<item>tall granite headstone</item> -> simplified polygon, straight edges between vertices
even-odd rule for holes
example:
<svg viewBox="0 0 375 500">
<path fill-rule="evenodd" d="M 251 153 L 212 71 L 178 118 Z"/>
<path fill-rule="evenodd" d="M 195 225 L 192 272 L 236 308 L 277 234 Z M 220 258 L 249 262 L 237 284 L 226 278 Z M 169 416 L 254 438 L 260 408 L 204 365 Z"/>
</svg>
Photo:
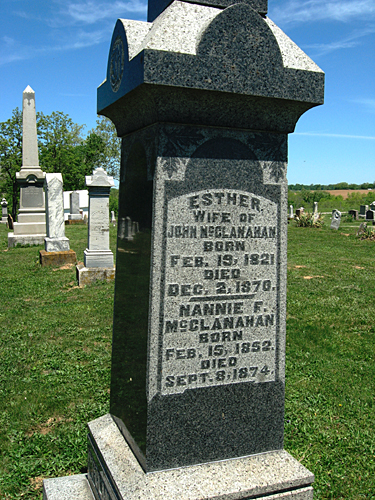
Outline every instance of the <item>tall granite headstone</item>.
<svg viewBox="0 0 375 500">
<path fill-rule="evenodd" d="M 16 175 L 16 179 L 20 186 L 20 207 L 18 215 L 18 222 L 14 222 L 14 233 L 8 233 L 8 248 L 18 244 L 44 244 L 44 239 L 46 235 L 45 202 L 43 187 L 45 176 L 39 165 L 37 135 L 36 120 L 35 97 L 35 93 L 29 85 L 23 92 L 23 124 L 22 147 L 22 166 L 20 171 Z"/>
<path fill-rule="evenodd" d="M 40 251 L 40 261 L 42 265 L 61 265 L 69 263 L 72 264 L 76 262 L 76 253 L 70 249 L 69 239 L 65 235 L 64 213 L 63 194 L 63 181 L 61 173 L 46 173 L 44 186 L 46 198 L 46 216 L 47 236 L 45 239 L 45 250 Z"/>
<path fill-rule="evenodd" d="M 6 224 L 8 220 L 8 211 L 7 206 L 8 208 L 8 203 L 4 197 L 1 202 L 2 213 L 2 217 L 0 222 Z"/>
<path fill-rule="evenodd" d="M 294 219 L 294 212 L 293 205 L 290 205 L 289 208 L 288 219 Z"/>
<path fill-rule="evenodd" d="M 80 265 L 77 266 L 77 273 L 79 284 L 86 284 L 99 279 L 113 280 L 115 272 L 113 254 L 109 246 L 109 198 L 110 190 L 114 185 L 113 177 L 108 176 L 104 169 L 99 168 L 94 171 L 92 176 L 86 176 L 86 183 L 89 193 L 89 208 L 88 231 L 88 246 L 84 252 L 84 266 Z"/>
<path fill-rule="evenodd" d="M 323 103 L 324 74 L 265 14 L 268 2 L 255 0 L 239 3 L 229 0 L 186 2 L 149 1 L 148 23 L 118 19 L 112 38 L 106 80 L 98 89 L 98 112 L 112 119 L 122 140 L 119 206 L 119 220 L 128 217 L 139 222 L 139 231 L 131 241 L 118 237 L 115 293 L 110 414 L 89 423 L 88 481 L 97 499 L 272 499 L 311 500 L 313 475 L 283 449 L 285 365 L 287 198 L 287 135 L 293 131 L 299 117 L 310 108 Z M 45 482 L 45 496 L 50 500 L 57 482 Z M 68 488 L 70 479 L 62 478 L 60 484 Z"/>
</svg>

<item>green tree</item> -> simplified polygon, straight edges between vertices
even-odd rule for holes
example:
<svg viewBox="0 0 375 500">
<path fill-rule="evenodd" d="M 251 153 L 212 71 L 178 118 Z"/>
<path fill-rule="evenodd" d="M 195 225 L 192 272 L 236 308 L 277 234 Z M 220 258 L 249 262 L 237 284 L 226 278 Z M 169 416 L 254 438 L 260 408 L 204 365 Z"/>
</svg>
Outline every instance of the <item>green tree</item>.
<svg viewBox="0 0 375 500">
<path fill-rule="evenodd" d="M 64 187 L 65 190 L 84 189 L 84 176 L 91 172 L 87 170 L 84 158 L 84 140 L 82 136 L 83 125 L 75 124 L 69 116 L 61 112 L 52 112 L 51 116 L 38 113 L 37 118 L 38 141 L 39 151 L 39 161 L 42 169 L 47 172 L 59 172 L 63 175 Z"/>
<path fill-rule="evenodd" d="M 115 212 L 115 216 L 118 217 L 118 213 L 119 195 L 119 190 L 115 188 L 111 188 L 110 192 L 109 201 L 109 210 L 110 212 L 113 211 Z"/>
<path fill-rule="evenodd" d="M 42 170 L 46 172 L 60 172 L 63 177 L 65 190 L 85 189 L 85 175 L 90 175 L 94 169 L 105 164 L 108 147 L 101 135 L 91 132 L 84 140 L 82 133 L 84 126 L 74 123 L 68 115 L 58 111 L 47 115 L 37 112 L 37 121 L 39 160 Z M 4 122 L 0 123 L 0 190 L 6 197 L 9 204 L 9 210 L 14 218 L 16 217 L 19 195 L 19 186 L 16 180 L 16 173 L 22 168 L 22 113 L 17 107 L 13 112 L 11 118 Z"/>
<path fill-rule="evenodd" d="M 14 220 L 16 216 L 19 197 L 19 190 L 16 178 L 16 173 L 21 169 L 22 163 L 22 114 L 18 107 L 12 113 L 12 117 L 4 122 L 0 123 L 0 189 L 7 198 L 9 205 L 9 210 Z"/>
<path fill-rule="evenodd" d="M 113 123 L 108 118 L 101 116 L 99 116 L 96 122 L 97 124 L 95 128 L 90 131 L 91 135 L 93 133 L 101 137 L 104 145 L 104 150 L 102 156 L 100 157 L 101 165 L 97 165 L 105 169 L 109 175 L 113 176 L 117 180 L 119 179 L 120 169 L 121 147 L 121 140 L 117 135 L 116 129 Z"/>
</svg>

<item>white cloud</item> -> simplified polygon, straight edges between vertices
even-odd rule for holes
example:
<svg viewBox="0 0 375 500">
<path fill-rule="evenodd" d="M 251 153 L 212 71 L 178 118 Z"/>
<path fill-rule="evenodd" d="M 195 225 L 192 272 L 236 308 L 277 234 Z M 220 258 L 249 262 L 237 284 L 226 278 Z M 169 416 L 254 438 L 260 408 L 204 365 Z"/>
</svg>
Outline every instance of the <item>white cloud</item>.
<svg viewBox="0 0 375 500">
<path fill-rule="evenodd" d="M 3 42 L 9 47 L 14 46 L 15 44 L 15 39 L 7 36 L 6 35 L 2 37 Z"/>
<path fill-rule="evenodd" d="M 52 53 L 79 49 L 96 45 L 102 42 L 109 42 L 112 30 L 109 27 L 102 30 L 98 30 L 89 32 L 83 30 L 79 30 L 65 37 L 62 41 L 60 38 L 58 43 L 34 47 L 29 44 L 25 45 L 18 43 L 10 46 L 6 38 L 8 37 L 3 37 L 0 40 L 4 42 L 5 46 L 0 43 L 0 66 L 9 63 L 22 60 L 31 59 L 44 54 L 48 54 Z"/>
<path fill-rule="evenodd" d="M 373 140 L 375 140 L 375 136 L 361 136 L 357 135 L 335 134 L 331 133 L 309 132 L 295 132 L 293 135 L 309 136 L 324 137 L 340 138 L 349 139 Z"/>
<path fill-rule="evenodd" d="M 303 48 L 306 49 L 314 49 L 315 55 L 322 55 L 338 50 L 343 49 L 352 48 L 361 44 L 362 43 L 361 39 L 367 36 L 367 35 L 375 33 L 375 25 L 369 25 L 360 30 L 356 30 L 351 33 L 347 36 L 340 40 L 333 41 L 328 43 L 314 44 L 304 45 Z"/>
<path fill-rule="evenodd" d="M 280 6 L 270 8 L 270 17 L 277 23 L 287 24 L 294 23 L 302 23 L 312 21 L 332 20 L 348 22 L 354 19 L 362 19 L 367 20 L 371 17 L 375 17 L 375 0 L 304 0 L 288 0 Z"/>
<path fill-rule="evenodd" d="M 358 98 L 360 99 L 355 99 L 350 102 L 353 102 L 362 105 L 370 112 L 375 113 L 375 98 Z"/>
<path fill-rule="evenodd" d="M 85 0 L 87 1 L 70 2 L 62 7 L 62 13 L 74 22 L 86 24 L 93 24 L 104 19 L 110 19 L 115 20 L 120 17 L 124 17 L 129 13 L 136 13 L 142 15 L 146 15 L 147 9 L 147 2 L 143 2 L 139 0 L 133 0 L 126 2 L 119 0 L 112 2 L 99 2 L 92 0 Z"/>
</svg>

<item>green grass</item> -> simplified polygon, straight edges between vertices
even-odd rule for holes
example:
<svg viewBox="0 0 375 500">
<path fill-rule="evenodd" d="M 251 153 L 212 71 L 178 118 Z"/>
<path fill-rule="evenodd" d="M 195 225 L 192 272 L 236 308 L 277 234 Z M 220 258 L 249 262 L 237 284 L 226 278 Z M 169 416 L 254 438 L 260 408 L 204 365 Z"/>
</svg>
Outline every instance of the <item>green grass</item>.
<svg viewBox="0 0 375 500">
<path fill-rule="evenodd" d="M 316 479 L 314 487 L 316 499 L 375 499 L 375 326 L 374 322 L 375 308 L 373 291 L 375 287 L 375 242 L 356 239 L 353 224 L 343 224 L 338 231 L 297 228 L 291 223 L 288 227 L 288 291 L 287 314 L 285 448 L 315 474 Z"/>
<path fill-rule="evenodd" d="M 108 412 L 113 301 L 114 285 L 100 282 L 82 289 L 77 287 L 74 268 L 64 269 L 41 268 L 38 261 L 40 247 L 7 249 L 7 229 L 0 224 L 0 264 L 1 268 L 0 311 L 0 499 L 41 499 L 41 478 L 80 473 L 86 466 L 86 423 Z M 356 239 L 353 224 L 342 224 L 340 230 L 298 228 L 291 222 L 288 227 L 288 292 L 285 448 L 315 474 L 315 499 L 375 499 L 375 411 L 374 406 L 375 356 L 374 337 L 375 242 Z M 87 226 L 66 226 L 66 233 L 81 262 L 87 243 Z M 115 249 L 115 228 L 111 227 L 111 248 Z"/>
</svg>

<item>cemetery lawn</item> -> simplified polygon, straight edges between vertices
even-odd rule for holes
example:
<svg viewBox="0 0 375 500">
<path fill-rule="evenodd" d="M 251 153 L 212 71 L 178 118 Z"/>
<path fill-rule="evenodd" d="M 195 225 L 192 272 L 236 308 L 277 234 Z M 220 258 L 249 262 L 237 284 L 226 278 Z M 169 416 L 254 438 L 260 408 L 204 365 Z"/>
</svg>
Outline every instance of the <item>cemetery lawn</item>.
<svg viewBox="0 0 375 500">
<path fill-rule="evenodd" d="M 64 269 L 42 268 L 39 264 L 39 247 L 7 249 L 7 228 L 0 224 L 0 254 L 1 276 L 0 299 L 0 499 L 42 499 L 42 478 L 86 472 L 86 423 L 108 412 L 113 301 L 114 283 L 98 283 L 82 288 L 77 287 L 74 267 Z M 286 373 L 285 448 L 315 474 L 314 499 L 369 499 L 375 498 L 375 248 L 375 242 L 355 239 L 356 223 L 342 223 L 339 230 L 298 228 L 291 222 L 288 227 L 288 279 Z M 66 233 L 79 261 L 83 261 L 83 252 L 87 245 L 87 226 L 66 226 Z M 115 248 L 116 228 L 110 226 L 111 248 Z"/>
</svg>

